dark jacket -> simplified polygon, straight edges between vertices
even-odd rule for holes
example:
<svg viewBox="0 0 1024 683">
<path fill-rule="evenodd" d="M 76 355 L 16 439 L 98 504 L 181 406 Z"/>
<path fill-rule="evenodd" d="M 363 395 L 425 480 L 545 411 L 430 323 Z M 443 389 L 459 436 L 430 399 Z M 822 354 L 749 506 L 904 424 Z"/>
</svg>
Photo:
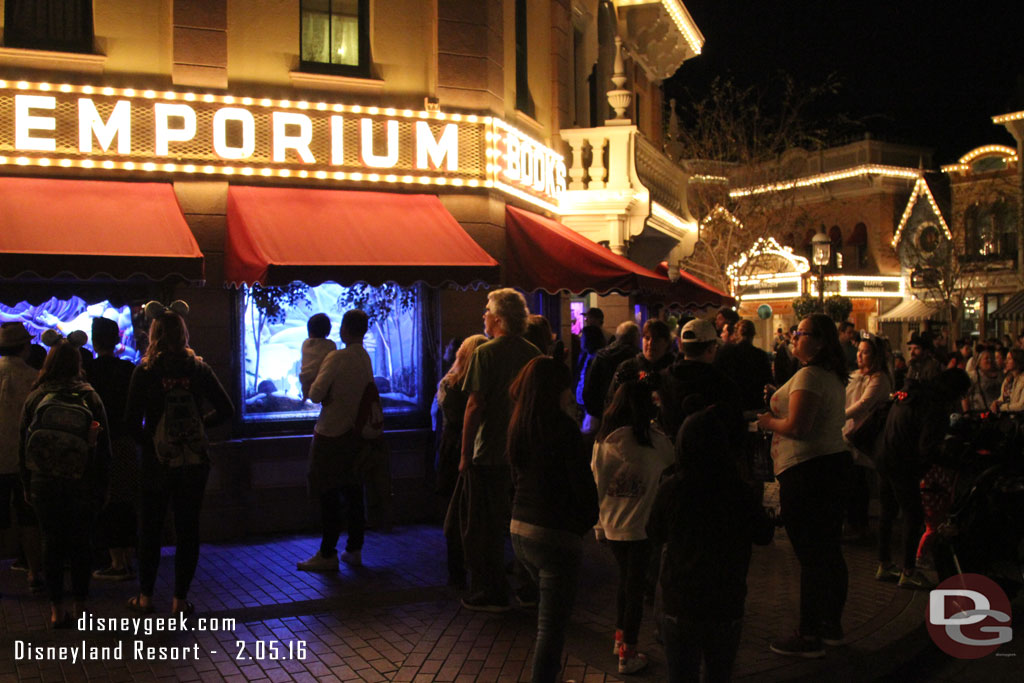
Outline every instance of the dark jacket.
<svg viewBox="0 0 1024 683">
<path fill-rule="evenodd" d="M 134 370 L 129 388 L 125 418 L 125 426 L 129 434 L 135 437 L 143 447 L 143 458 L 155 458 L 153 437 L 164 410 L 163 379 L 191 378 L 190 389 L 202 416 L 204 428 L 208 429 L 228 421 L 234 416 L 234 406 L 220 382 L 209 366 L 199 358 L 184 354 L 177 355 L 163 354 L 148 368 L 140 364 Z M 202 412 L 207 403 L 212 407 L 208 412 Z"/>
<path fill-rule="evenodd" d="M 609 404 L 619 386 L 625 382 L 644 380 L 652 391 L 660 389 L 662 378 L 661 373 L 673 363 L 675 357 L 668 351 L 661 358 L 654 362 L 648 361 L 643 353 L 639 353 L 619 365 L 615 372 L 606 396 L 605 405 Z"/>
<path fill-rule="evenodd" d="M 135 366 L 129 361 L 111 356 L 97 356 L 88 366 L 86 371 L 87 379 L 102 399 L 110 425 L 110 436 L 113 440 L 125 435 L 124 416 L 129 386 Z"/>
<path fill-rule="evenodd" d="M 660 395 L 662 400 L 661 422 L 666 433 L 675 436 L 686 416 L 684 406 L 689 396 L 700 395 L 702 407 L 718 404 L 729 413 L 734 430 L 743 431 L 742 417 L 740 409 L 740 393 L 736 384 L 719 369 L 710 363 L 682 358 L 677 360 L 668 368 L 662 372 Z"/>
<path fill-rule="evenodd" d="M 927 469 L 928 465 L 939 453 L 949 426 L 950 412 L 959 412 L 955 397 L 951 397 L 937 382 L 913 383 L 904 391 L 898 392 L 888 414 L 883 435 L 883 447 L 880 451 L 877 466 L 880 471 L 902 473 L 919 476 Z"/>
<path fill-rule="evenodd" d="M 633 345 L 617 341 L 598 351 L 593 360 L 588 366 L 584 377 L 583 404 L 587 413 L 599 418 L 603 413 L 610 387 L 616 371 L 620 364 L 636 355 L 636 349 Z"/>
<path fill-rule="evenodd" d="M 764 409 L 764 385 L 772 383 L 772 375 L 771 360 L 768 354 L 748 341 L 733 344 L 727 344 L 719 348 L 713 365 L 732 380 L 739 390 L 740 408 L 745 411 Z"/>
<path fill-rule="evenodd" d="M 515 490 L 512 519 L 549 529 L 567 531 L 581 535 L 591 529 L 598 520 L 598 500 L 596 487 L 590 467 L 590 454 L 585 451 L 581 434 L 574 420 L 561 414 L 550 434 L 546 434 L 543 448 L 520 459 L 510 452 Z"/>
<path fill-rule="evenodd" d="M 752 543 L 767 544 L 773 539 L 774 527 L 753 491 L 743 483 L 729 462 L 732 458 L 723 456 L 721 444 L 728 426 L 720 409 L 701 411 L 685 422 L 677 437 L 677 465 L 679 472 L 664 482 L 658 491 L 647 527 L 648 536 L 655 545 L 664 543 L 660 580 L 662 589 L 664 614 L 698 621 L 725 622 L 743 617 Z"/>
</svg>

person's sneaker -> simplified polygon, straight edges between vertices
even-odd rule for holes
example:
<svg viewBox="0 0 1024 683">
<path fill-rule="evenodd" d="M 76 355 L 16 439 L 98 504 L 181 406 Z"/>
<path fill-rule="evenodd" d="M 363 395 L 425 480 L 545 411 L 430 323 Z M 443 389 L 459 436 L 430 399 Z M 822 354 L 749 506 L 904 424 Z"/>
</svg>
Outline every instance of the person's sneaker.
<svg viewBox="0 0 1024 683">
<path fill-rule="evenodd" d="M 124 581 L 135 578 L 135 573 L 128 567 L 119 568 L 107 567 L 107 568 L 95 570 L 92 574 L 93 578 L 104 580 Z"/>
<path fill-rule="evenodd" d="M 623 643 L 623 632 L 621 629 L 617 629 L 614 638 L 613 655 L 618 656 L 621 650 Z"/>
<path fill-rule="evenodd" d="M 510 611 L 511 607 L 507 602 L 502 603 L 488 599 L 485 595 L 480 594 L 460 599 L 463 608 L 473 611 L 495 613 L 502 613 Z"/>
<path fill-rule="evenodd" d="M 314 555 L 307 560 L 298 562 L 297 561 L 296 568 L 303 571 L 318 572 L 336 572 L 339 566 L 337 556 L 326 557 L 322 556 L 318 550 Z"/>
<path fill-rule="evenodd" d="M 899 581 L 901 577 L 901 573 L 895 564 L 885 564 L 879 563 L 875 575 L 875 579 L 879 581 L 890 582 L 895 582 Z"/>
<path fill-rule="evenodd" d="M 340 558 L 342 562 L 351 566 L 358 567 L 362 566 L 361 551 L 358 550 L 354 551 L 346 551 L 348 550 L 342 552 Z"/>
<path fill-rule="evenodd" d="M 28 567 L 26 561 L 23 559 L 17 559 L 10 565 L 10 569 L 13 571 L 28 572 Z"/>
<path fill-rule="evenodd" d="M 909 574 L 902 573 L 897 584 L 900 588 L 904 588 L 918 590 L 930 590 L 935 588 L 936 584 L 919 571 L 915 570 Z"/>
<path fill-rule="evenodd" d="M 824 623 L 821 628 L 820 638 L 823 644 L 834 647 L 845 644 L 843 629 L 840 624 L 832 624 Z"/>
<path fill-rule="evenodd" d="M 770 642 L 770 650 L 778 654 L 790 656 L 794 656 L 806 658 L 819 658 L 825 655 L 821 639 L 816 637 L 805 637 L 795 633 L 790 637 Z"/>
<path fill-rule="evenodd" d="M 635 645 L 631 646 L 623 643 L 619 651 L 618 674 L 630 674 L 638 672 L 644 669 L 647 665 L 647 655 L 638 652 Z"/>
</svg>

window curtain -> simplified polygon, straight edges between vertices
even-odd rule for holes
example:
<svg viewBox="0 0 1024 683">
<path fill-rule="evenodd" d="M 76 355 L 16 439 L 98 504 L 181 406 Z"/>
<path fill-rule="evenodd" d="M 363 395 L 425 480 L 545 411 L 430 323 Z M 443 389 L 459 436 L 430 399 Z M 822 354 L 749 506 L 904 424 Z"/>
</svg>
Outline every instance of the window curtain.
<svg viewBox="0 0 1024 683">
<path fill-rule="evenodd" d="M 6 46 L 60 51 L 93 52 L 93 21 L 91 0 L 5 0 L 5 42 Z"/>
</svg>

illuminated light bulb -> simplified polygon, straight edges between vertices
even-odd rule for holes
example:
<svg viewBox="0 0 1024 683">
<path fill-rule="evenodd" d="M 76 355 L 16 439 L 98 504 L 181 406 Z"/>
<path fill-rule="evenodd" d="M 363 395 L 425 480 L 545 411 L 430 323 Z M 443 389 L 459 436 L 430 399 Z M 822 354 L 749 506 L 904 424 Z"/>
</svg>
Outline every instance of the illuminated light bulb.
<svg viewBox="0 0 1024 683">
<path fill-rule="evenodd" d="M 176 164 L 171 163 L 167 163 L 163 165 L 163 169 L 167 172 L 174 172 L 177 168 Z"/>
<path fill-rule="evenodd" d="M 383 112 L 388 116 L 395 116 L 397 112 L 394 108 L 388 108 Z"/>
<path fill-rule="evenodd" d="M 225 167 L 221 169 L 224 174 L 227 175 L 232 175 L 235 173 L 235 169 L 232 167 Z"/>
<path fill-rule="evenodd" d="M 243 97 L 242 100 L 242 104 L 246 106 L 251 106 L 253 103 L 253 98 L 249 97 Z"/>
<path fill-rule="evenodd" d="M 203 101 L 209 103 L 210 103 L 214 102 L 216 98 L 211 94 L 205 94 L 203 97 Z"/>
<path fill-rule="evenodd" d="M 485 135 L 485 140 L 488 142 L 492 142 L 495 138 L 495 134 L 490 131 L 487 131 Z M 489 152 L 492 150 L 488 149 L 487 151 Z"/>
<path fill-rule="evenodd" d="M 345 109 L 344 105 L 339 104 L 335 104 L 332 106 L 332 110 L 336 112 L 343 112 Z"/>
<path fill-rule="evenodd" d="M 154 90 L 146 90 L 143 94 L 144 97 L 151 99 L 155 98 L 157 96 Z"/>
<path fill-rule="evenodd" d="M 17 84 L 16 88 L 23 90 L 29 89 L 30 85 L 28 82 L 24 81 L 19 81 Z"/>
<path fill-rule="evenodd" d="M 196 169 L 196 168 L 193 164 L 188 164 L 183 167 L 184 171 L 188 173 L 194 173 Z"/>
<path fill-rule="evenodd" d="M 102 90 L 102 94 L 106 96 L 111 96 L 115 94 L 114 91 L 115 90 L 111 87 L 104 87 Z"/>
<path fill-rule="evenodd" d="M 363 174 L 358 172 L 353 172 L 355 173 L 351 173 L 350 177 L 352 180 L 359 181 L 363 179 Z"/>
<path fill-rule="evenodd" d="M 214 167 L 210 165 L 206 165 L 202 169 L 204 173 L 208 174 L 212 174 L 216 171 Z"/>
<path fill-rule="evenodd" d="M 23 157 L 20 157 L 16 158 L 16 164 L 24 166 L 29 164 L 30 160 L 26 157 L 21 156 Z"/>
<path fill-rule="evenodd" d="M 126 161 L 128 162 L 124 162 L 123 167 L 126 170 L 134 170 L 136 166 L 135 162 L 130 161 Z"/>
<path fill-rule="evenodd" d="M 476 114 L 471 114 L 467 116 L 466 117 L 467 122 L 474 123 L 478 122 L 479 118 Z"/>
<path fill-rule="evenodd" d="M 379 174 L 373 173 L 372 173 L 367 176 L 367 180 L 371 181 L 372 182 L 377 182 L 381 179 L 380 178 Z"/>
<path fill-rule="evenodd" d="M 102 167 L 105 169 L 113 169 L 115 165 L 113 161 L 109 160 L 106 160 L 102 162 Z"/>
<path fill-rule="evenodd" d="M 442 112 L 435 112 L 434 117 L 438 120 L 446 120 L 448 117 L 448 115 Z"/>
<path fill-rule="evenodd" d="M 333 175 L 334 178 L 338 180 L 343 180 L 347 177 L 345 172 L 335 172 Z"/>
<path fill-rule="evenodd" d="M 462 186 L 464 183 L 463 179 L 459 178 L 454 178 L 456 179 L 452 179 L 451 183 L 456 186 Z"/>
<path fill-rule="evenodd" d="M 402 116 L 407 117 L 407 118 L 411 117 L 415 114 L 412 110 L 406 109 L 402 111 Z"/>
<path fill-rule="evenodd" d="M 397 176 L 392 174 L 388 174 L 390 175 L 385 176 L 385 181 L 389 183 L 393 183 L 397 182 Z"/>
<path fill-rule="evenodd" d="M 69 84 L 64 84 L 60 85 L 59 90 L 64 93 L 68 93 L 72 91 L 72 86 Z"/>
<path fill-rule="evenodd" d="M 261 106 L 268 107 L 272 105 L 272 101 L 269 98 L 265 98 L 260 101 Z"/>
<path fill-rule="evenodd" d="M 177 93 L 170 91 L 168 91 L 163 94 L 164 99 L 172 100 L 176 100 L 177 98 Z"/>
<path fill-rule="evenodd" d="M 44 91 L 48 91 L 51 90 L 51 85 L 48 83 L 44 83 L 40 84 L 40 89 Z"/>
<path fill-rule="evenodd" d="M 249 167 L 245 167 L 241 169 L 241 173 L 244 175 L 248 176 L 252 176 L 254 174 L 254 170 Z"/>
<path fill-rule="evenodd" d="M 326 172 L 321 170 L 315 173 L 315 177 L 319 179 L 325 179 L 327 178 L 327 174 Z"/>
<path fill-rule="evenodd" d="M 300 109 L 304 109 L 304 110 L 309 108 L 309 103 L 304 101 L 299 101 L 296 106 Z"/>
<path fill-rule="evenodd" d="M 8 86 L 8 84 L 6 80 L 0 80 L 0 88 L 7 88 Z"/>
<path fill-rule="evenodd" d="M 485 125 L 491 125 L 493 122 L 493 117 L 487 116 L 482 119 L 482 120 Z"/>
<path fill-rule="evenodd" d="M 129 97 L 134 97 L 136 96 L 136 92 L 133 88 L 128 88 L 123 91 L 124 96 Z"/>
<path fill-rule="evenodd" d="M 478 187 L 480 182 L 476 179 L 471 179 L 469 180 L 468 181 L 468 185 L 471 187 Z"/>
<path fill-rule="evenodd" d="M 271 176 L 273 174 L 273 170 L 269 168 L 263 168 L 260 172 L 262 176 L 267 177 Z"/>
<path fill-rule="evenodd" d="M 302 178 L 307 178 L 309 175 L 308 171 L 304 170 L 300 170 L 297 175 Z"/>
<path fill-rule="evenodd" d="M 380 112 L 379 111 L 378 107 L 374 106 L 372 106 L 367 109 L 367 113 L 370 115 L 376 115 Z"/>
<path fill-rule="evenodd" d="M 236 99 L 234 96 L 228 95 L 229 96 L 224 96 L 223 101 L 226 104 L 231 104 L 235 103 Z"/>
<path fill-rule="evenodd" d="M 282 177 L 290 177 L 291 173 L 292 172 L 288 169 L 282 169 L 278 170 L 278 175 Z"/>
<path fill-rule="evenodd" d="M 425 111 L 419 111 L 418 114 L 419 118 L 428 118 L 430 115 L 430 113 Z"/>
<path fill-rule="evenodd" d="M 460 121 L 464 118 L 461 114 L 455 113 L 451 115 L 451 119 L 454 121 Z"/>
<path fill-rule="evenodd" d="M 419 183 L 424 184 L 430 184 L 431 182 L 431 178 L 426 176 L 423 176 L 419 178 Z"/>
<path fill-rule="evenodd" d="M 414 182 L 414 178 L 410 175 L 406 175 L 402 177 L 402 182 L 405 183 L 410 184 Z"/>
<path fill-rule="evenodd" d="M 279 106 L 283 108 L 289 108 L 292 106 L 292 102 L 288 100 L 282 100 L 279 102 Z"/>
<path fill-rule="evenodd" d="M 353 114 L 354 113 L 361 113 L 362 111 L 362 107 L 358 105 L 355 105 L 350 108 Z"/>
<path fill-rule="evenodd" d="M 327 104 L 323 102 L 319 102 L 316 106 L 316 110 L 322 111 L 326 110 L 329 106 Z"/>
<path fill-rule="evenodd" d="M 484 186 L 487 188 L 493 188 L 494 184 L 492 180 L 489 180 L 485 181 Z"/>
<path fill-rule="evenodd" d="M 61 166 L 66 168 L 72 166 L 72 161 L 69 159 L 63 159 L 59 162 Z M 6 159 L 5 157 L 3 163 L 6 163 Z"/>
<path fill-rule="evenodd" d="M 95 165 L 94 161 L 90 159 L 85 159 L 80 162 L 82 167 L 89 168 L 93 168 Z"/>
<path fill-rule="evenodd" d="M 42 158 L 37 160 L 38 165 L 43 166 L 50 166 L 52 163 L 51 159 L 47 158 Z"/>
</svg>

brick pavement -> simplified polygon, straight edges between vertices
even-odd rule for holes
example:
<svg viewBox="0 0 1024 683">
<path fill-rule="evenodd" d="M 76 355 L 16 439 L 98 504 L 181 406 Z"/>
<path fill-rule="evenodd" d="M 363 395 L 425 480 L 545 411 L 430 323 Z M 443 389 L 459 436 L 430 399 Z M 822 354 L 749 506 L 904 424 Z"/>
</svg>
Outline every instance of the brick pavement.
<svg viewBox="0 0 1024 683">
<path fill-rule="evenodd" d="M 47 601 L 27 593 L 23 576 L 4 566 L 0 571 L 2 649 L 0 653 L 0 683 L 17 680 L 202 681 L 526 681 L 536 625 L 534 612 L 516 610 L 503 616 L 472 613 L 459 608 L 456 594 L 445 586 L 443 537 L 435 526 L 402 527 L 389 534 L 368 533 L 362 569 L 344 566 L 336 576 L 296 572 L 293 563 L 308 556 L 318 544 L 312 536 L 290 536 L 204 546 L 191 598 L 200 617 L 237 620 L 234 628 L 136 636 L 125 633 L 47 631 Z M 795 625 L 798 567 L 783 534 L 771 546 L 755 549 L 745 625 L 735 677 L 761 681 L 830 677 L 851 680 L 874 678 L 882 664 L 899 665 L 899 659 L 886 649 L 922 623 L 924 603 L 919 595 L 873 581 L 873 553 L 869 548 L 847 547 L 851 592 L 844 623 L 850 644 L 831 651 L 824 660 L 792 660 L 769 653 L 766 640 L 791 629 Z M 590 683 L 618 682 L 614 657 L 608 653 L 614 621 L 615 567 L 609 552 L 588 540 L 579 599 L 568 635 L 566 677 Z M 78 644 L 84 639 L 89 646 L 124 648 L 122 660 L 71 664 L 46 660 L 14 661 L 14 640 L 30 641 L 38 647 Z M 91 610 L 102 616 L 131 616 L 124 606 L 135 584 L 93 581 Z M 655 641 L 648 609 L 640 646 L 651 655 L 649 671 L 627 678 L 640 681 L 665 680 L 664 658 Z M 134 640 L 151 647 L 198 647 L 199 657 L 169 662 L 133 658 Z M 165 550 L 156 592 L 157 610 L 169 610 L 173 549 Z"/>
</svg>

